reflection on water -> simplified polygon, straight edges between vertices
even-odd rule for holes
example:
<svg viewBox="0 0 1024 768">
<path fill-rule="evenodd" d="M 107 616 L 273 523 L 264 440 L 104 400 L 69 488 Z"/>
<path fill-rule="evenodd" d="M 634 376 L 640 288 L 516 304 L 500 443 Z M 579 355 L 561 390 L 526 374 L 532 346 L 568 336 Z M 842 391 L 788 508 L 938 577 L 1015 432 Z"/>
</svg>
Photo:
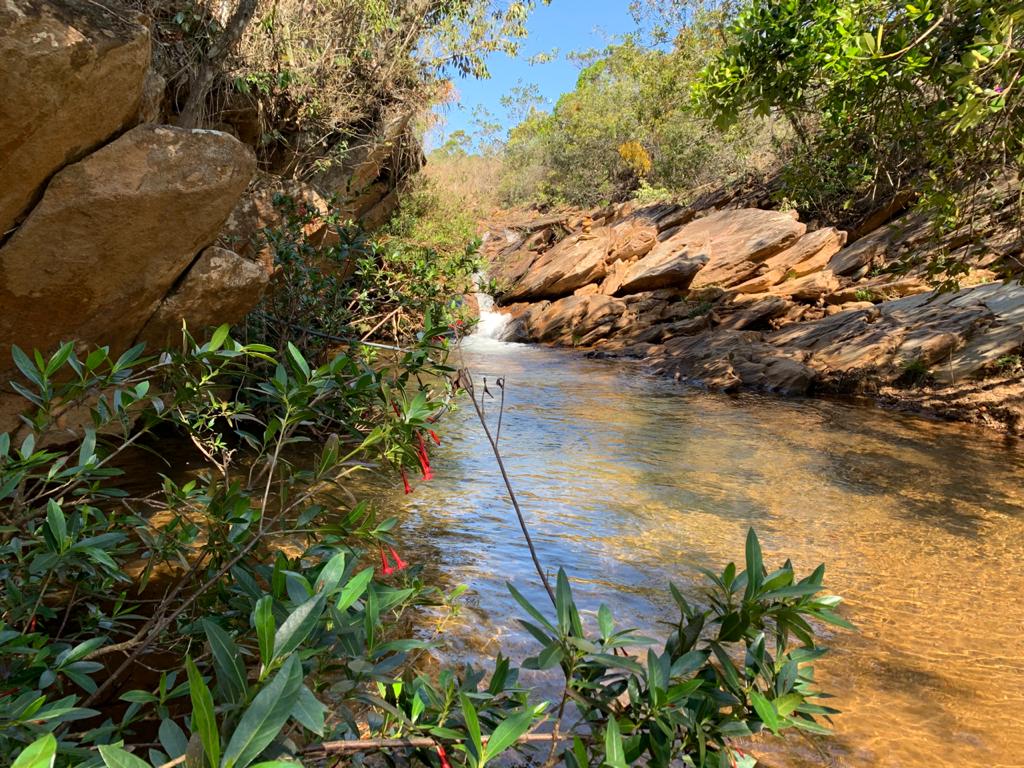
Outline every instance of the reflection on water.
<svg viewBox="0 0 1024 768">
<path fill-rule="evenodd" d="M 860 630 L 831 637 L 834 653 L 821 665 L 820 680 L 837 698 L 836 736 L 821 743 L 758 748 L 774 765 L 913 766 L 1020 766 L 1024 693 L 1024 502 L 1019 490 L 1024 454 L 987 434 L 862 406 L 820 401 L 785 401 L 754 396 L 729 397 L 690 391 L 621 366 L 542 348 L 471 339 L 464 356 L 478 378 L 504 376 L 509 386 L 501 441 L 505 460 L 546 566 L 564 565 L 574 580 L 582 609 L 608 602 L 620 623 L 649 629 L 673 615 L 666 584 L 693 585 L 695 564 L 717 567 L 741 557 L 746 527 L 756 526 L 769 561 L 791 557 L 803 573 L 825 561 L 827 587 L 847 598 L 847 612 Z M 435 452 L 436 480 L 387 501 L 404 506 L 401 536 L 444 582 L 471 584 L 471 603 L 450 633 L 449 659 L 472 658 L 501 648 L 518 660 L 535 649 L 514 622 L 518 610 L 503 586 L 510 579 L 541 606 L 545 604 L 492 458 L 468 405 L 445 422 L 446 443 Z"/>
</svg>

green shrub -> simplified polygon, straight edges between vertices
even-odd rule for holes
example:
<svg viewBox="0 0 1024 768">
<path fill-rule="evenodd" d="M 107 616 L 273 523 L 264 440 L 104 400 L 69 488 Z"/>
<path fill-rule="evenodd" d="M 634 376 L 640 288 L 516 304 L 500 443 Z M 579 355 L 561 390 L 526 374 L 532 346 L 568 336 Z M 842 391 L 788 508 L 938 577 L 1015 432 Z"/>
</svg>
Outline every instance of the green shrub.
<svg viewBox="0 0 1024 768">
<path fill-rule="evenodd" d="M 695 103 L 723 127 L 756 115 L 782 114 L 801 140 L 783 175 L 785 192 L 812 214 L 822 213 L 834 221 L 856 220 L 903 189 L 915 189 L 940 226 L 955 227 L 970 215 L 971 202 L 988 178 L 1019 170 L 1024 151 L 1018 74 L 1024 59 L 1024 3 L 971 0 L 909 4 L 883 0 L 793 2 L 751 0 L 740 7 L 727 31 L 728 45 L 714 57 L 693 88 Z"/>
<path fill-rule="evenodd" d="M 663 189 L 680 196 L 704 185 L 716 185 L 767 166 L 774 154 L 770 121 L 754 118 L 724 133 L 692 109 L 688 94 L 701 62 L 721 47 L 716 30 L 699 22 L 678 34 L 671 48 L 645 46 L 632 36 L 603 50 L 578 54 L 586 64 L 573 91 L 563 95 L 549 113 L 534 110 L 509 132 L 502 170 L 502 196 L 508 204 L 566 202 L 580 206 L 593 206 L 607 200 L 622 200 L 639 191 L 642 198 L 648 189 Z"/>
<path fill-rule="evenodd" d="M 16 385 L 34 408 L 17 442 L 0 434 L 0 669 L 0 749 L 20 766 L 157 766 L 184 758 L 215 768 L 279 767 L 281 757 L 321 763 L 327 740 L 411 739 L 386 748 L 389 759 L 483 768 L 552 714 L 548 703 L 532 701 L 508 660 L 499 655 L 489 676 L 471 666 L 427 675 L 415 669 L 415 654 L 433 641 L 408 638 L 403 617 L 420 604 L 451 607 L 461 588 L 447 596 L 422 581 L 422 564 L 406 564 L 394 548 L 393 519 L 379 521 L 368 506 L 346 496 L 346 478 L 371 462 L 428 469 L 422 437 L 451 396 L 433 346 L 422 345 L 392 366 L 367 367 L 359 358 L 342 355 L 315 367 L 291 344 L 280 354 L 263 345 L 238 343 L 223 326 L 203 345 L 186 336 L 183 350 L 147 359 L 139 346 L 114 359 L 104 347 L 80 359 L 69 342 L 49 358 L 13 353 L 24 380 Z M 840 599 L 822 595 L 823 566 L 798 581 L 790 563 L 769 572 L 752 530 L 746 545 L 746 571 L 705 572 L 709 585 L 696 606 L 671 587 L 680 615 L 662 648 L 638 657 L 632 650 L 655 642 L 615 627 L 609 608 L 600 607 L 596 632 L 585 627 L 564 571 L 559 571 L 551 618 L 508 586 L 529 617 L 521 623 L 542 646 L 524 667 L 563 670 L 565 689 L 557 714 L 565 741 L 552 743 L 553 753 L 570 768 L 631 764 L 717 766 L 752 762 L 730 742 L 754 733 L 797 729 L 820 734 L 833 709 L 817 704 L 811 663 L 821 655 L 810 620 L 849 626 L 833 611 Z M 154 494 L 122 470 L 124 456 L 170 430 L 191 441 L 200 454 L 200 469 L 182 480 L 172 466 Z M 41 437 L 71 412 L 87 419 L 83 439 L 65 447 L 42 446 Z M 155 673 L 151 683 L 129 687 L 142 668 Z M 581 717 L 564 718 L 571 699 Z"/>
<path fill-rule="evenodd" d="M 420 207 L 404 213 L 383 232 L 369 235 L 340 217 L 342 213 L 332 204 L 325 215 L 299 206 L 286 195 L 275 199 L 285 218 L 281 226 L 264 230 L 263 237 L 270 248 L 279 271 L 274 284 L 247 322 L 249 337 L 279 348 L 290 340 L 311 357 L 339 344 L 356 340 L 406 343 L 426 325 L 446 326 L 469 317 L 460 297 L 472 289 L 472 275 L 480 268 L 479 243 L 460 222 L 437 225 L 441 217 L 426 220 Z M 324 226 L 330 231 L 324 243 L 312 241 L 308 232 Z"/>
</svg>

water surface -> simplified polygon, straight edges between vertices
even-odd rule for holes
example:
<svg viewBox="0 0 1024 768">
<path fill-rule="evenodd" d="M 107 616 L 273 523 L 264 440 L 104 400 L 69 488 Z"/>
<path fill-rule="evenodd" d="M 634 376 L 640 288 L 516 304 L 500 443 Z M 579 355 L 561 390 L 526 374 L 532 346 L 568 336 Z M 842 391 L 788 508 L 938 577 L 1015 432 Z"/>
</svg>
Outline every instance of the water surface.
<svg viewBox="0 0 1024 768">
<path fill-rule="evenodd" d="M 742 556 L 745 531 L 756 527 L 769 563 L 791 557 L 801 574 L 826 561 L 826 586 L 847 598 L 844 614 L 856 621 L 860 632 L 830 635 L 833 652 L 819 668 L 820 683 L 837 697 L 836 737 L 821 741 L 798 739 L 781 750 L 759 744 L 759 752 L 774 766 L 1023 766 L 1021 727 L 1024 723 L 1024 498 L 1020 491 L 1024 455 L 1018 446 L 981 431 L 842 402 L 717 395 L 688 390 L 618 363 L 589 360 L 566 351 L 471 338 L 463 354 L 478 379 L 505 377 L 507 393 L 501 440 L 505 460 L 545 565 L 567 567 L 583 609 L 607 602 L 621 624 L 651 628 L 675 615 L 665 586 L 672 580 L 685 590 L 696 584 L 695 565 L 718 568 Z M 404 546 L 446 584 L 469 583 L 470 604 L 446 630 L 448 660 L 473 659 L 501 650 L 519 660 L 538 649 L 513 620 L 520 612 L 503 587 L 508 579 L 543 606 L 544 600 L 488 446 L 468 403 L 443 423 L 444 445 L 435 451 L 436 480 L 386 500 L 401 507 Z"/>
</svg>

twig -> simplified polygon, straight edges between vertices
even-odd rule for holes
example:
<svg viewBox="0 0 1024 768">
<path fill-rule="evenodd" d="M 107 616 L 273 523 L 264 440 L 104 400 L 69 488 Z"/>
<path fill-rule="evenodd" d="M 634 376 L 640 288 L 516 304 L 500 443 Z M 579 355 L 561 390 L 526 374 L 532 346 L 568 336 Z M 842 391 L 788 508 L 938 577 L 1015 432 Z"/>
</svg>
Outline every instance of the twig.
<svg viewBox="0 0 1024 768">
<path fill-rule="evenodd" d="M 437 746 L 442 742 L 430 737 L 410 737 L 408 738 L 382 739 L 372 738 L 333 741 L 309 747 L 304 753 L 308 754 L 321 753 L 328 754 L 342 752 L 353 752 L 377 750 L 396 748 L 432 748 Z M 549 742 L 553 736 L 549 733 L 534 733 L 526 733 L 515 741 L 520 744 Z M 481 739 L 485 745 L 492 736 L 488 734 L 484 734 Z M 563 742 L 569 737 L 562 737 Z"/>
<path fill-rule="evenodd" d="M 534 544 L 502 459 L 497 443 L 488 426 L 479 402 L 476 397 L 471 374 L 464 368 L 459 371 L 459 379 L 463 386 L 469 394 L 474 407 L 485 434 L 490 444 L 517 517 L 536 570 L 547 592 L 553 606 L 556 605 L 555 593 L 541 564 Z"/>
<path fill-rule="evenodd" d="M 276 320 L 265 313 L 256 310 L 253 314 L 269 322 L 280 322 L 292 328 L 317 337 L 339 342 L 343 343 L 360 344 L 366 346 L 401 352 L 410 352 L 407 348 L 360 340 L 353 337 L 344 337 L 323 332 L 286 320 Z"/>
</svg>

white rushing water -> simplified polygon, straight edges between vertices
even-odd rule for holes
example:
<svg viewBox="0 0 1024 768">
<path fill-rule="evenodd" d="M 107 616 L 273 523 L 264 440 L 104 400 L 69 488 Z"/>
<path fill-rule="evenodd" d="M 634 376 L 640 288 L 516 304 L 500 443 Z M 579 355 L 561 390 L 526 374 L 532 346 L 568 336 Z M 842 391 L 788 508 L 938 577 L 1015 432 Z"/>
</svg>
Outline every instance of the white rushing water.
<svg viewBox="0 0 1024 768">
<path fill-rule="evenodd" d="M 495 310 L 495 304 L 492 297 L 484 293 L 476 293 L 475 297 L 478 303 L 480 318 L 473 335 L 485 338 L 500 340 L 504 339 L 507 333 L 509 323 L 511 319 L 509 315 Z"/>
</svg>

